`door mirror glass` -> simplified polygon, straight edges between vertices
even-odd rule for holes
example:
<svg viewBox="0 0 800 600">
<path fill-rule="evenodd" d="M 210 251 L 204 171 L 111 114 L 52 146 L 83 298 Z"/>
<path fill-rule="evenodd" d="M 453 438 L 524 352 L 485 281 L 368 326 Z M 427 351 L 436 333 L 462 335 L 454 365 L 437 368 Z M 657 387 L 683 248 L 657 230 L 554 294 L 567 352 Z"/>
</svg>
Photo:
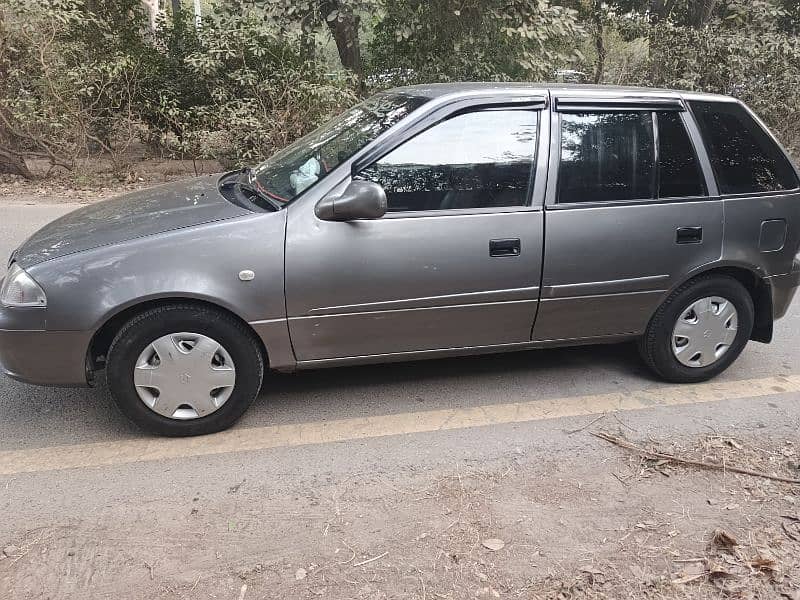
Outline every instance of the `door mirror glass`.
<svg viewBox="0 0 800 600">
<path fill-rule="evenodd" d="M 368 181 L 353 180 L 340 196 L 326 196 L 316 205 L 315 212 L 319 219 L 329 221 L 346 221 L 358 219 L 376 219 L 382 217 L 387 212 L 387 198 L 383 187 L 376 183 Z"/>
</svg>

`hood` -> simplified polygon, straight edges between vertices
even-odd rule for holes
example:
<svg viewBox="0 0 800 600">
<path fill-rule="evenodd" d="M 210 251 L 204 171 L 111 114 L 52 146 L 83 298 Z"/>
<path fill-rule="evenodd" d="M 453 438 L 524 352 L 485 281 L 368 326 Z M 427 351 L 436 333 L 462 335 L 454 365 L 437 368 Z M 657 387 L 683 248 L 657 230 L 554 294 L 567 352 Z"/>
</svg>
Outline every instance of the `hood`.
<svg viewBox="0 0 800 600">
<path fill-rule="evenodd" d="M 54 258 L 120 242 L 173 230 L 249 214 L 247 210 L 228 202 L 217 189 L 218 175 L 211 175 L 126 194 L 79 209 L 52 222 L 35 233 L 14 252 L 13 258 L 24 268 Z"/>
</svg>

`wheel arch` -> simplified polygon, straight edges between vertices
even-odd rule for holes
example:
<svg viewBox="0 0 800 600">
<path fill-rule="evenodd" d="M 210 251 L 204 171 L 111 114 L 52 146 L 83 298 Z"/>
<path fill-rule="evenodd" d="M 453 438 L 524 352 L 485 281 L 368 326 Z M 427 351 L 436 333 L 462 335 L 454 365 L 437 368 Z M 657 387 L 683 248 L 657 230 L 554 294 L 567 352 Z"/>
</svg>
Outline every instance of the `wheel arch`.
<svg viewBox="0 0 800 600">
<path fill-rule="evenodd" d="M 669 296 L 675 289 L 699 277 L 714 275 L 722 275 L 731 277 L 743 285 L 750 295 L 754 305 L 754 319 L 753 328 L 750 339 L 756 341 L 766 343 L 771 342 L 773 334 L 773 317 L 772 290 L 768 280 L 756 269 L 749 265 L 730 262 L 732 263 L 715 263 L 694 271 L 684 278 L 676 282 L 667 293 L 665 297 Z"/>
<path fill-rule="evenodd" d="M 184 296 L 167 296 L 143 300 L 118 308 L 106 316 L 93 335 L 88 348 L 86 360 L 87 370 L 90 374 L 105 367 L 106 356 L 114 338 L 123 326 L 134 317 L 154 308 L 173 305 L 187 305 L 211 309 L 225 314 L 238 321 L 250 331 L 258 342 L 264 362 L 265 369 L 269 369 L 269 354 L 263 340 L 249 323 L 233 310 L 216 302 L 196 297 Z"/>
</svg>

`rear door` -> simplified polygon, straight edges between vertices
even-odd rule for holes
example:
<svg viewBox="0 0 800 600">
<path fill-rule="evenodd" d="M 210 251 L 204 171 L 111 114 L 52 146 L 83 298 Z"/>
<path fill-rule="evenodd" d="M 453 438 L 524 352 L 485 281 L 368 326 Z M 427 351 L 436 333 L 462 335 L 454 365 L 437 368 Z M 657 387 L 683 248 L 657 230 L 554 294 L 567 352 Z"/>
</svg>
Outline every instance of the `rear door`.
<svg viewBox="0 0 800 600">
<path fill-rule="evenodd" d="M 640 334 L 669 287 L 695 269 L 721 258 L 724 212 L 713 183 L 705 151 L 696 142 L 697 134 L 680 98 L 623 98 L 571 97 L 555 95 L 550 170 L 546 207 L 546 236 L 541 305 L 533 336 L 535 340 L 580 340 Z"/>
<path fill-rule="evenodd" d="M 382 219 L 330 223 L 316 218 L 311 203 L 289 207 L 286 249 L 286 297 L 291 337 L 297 359 L 302 362 L 448 349 L 528 343 L 537 308 L 542 264 L 543 213 L 541 203 L 545 188 L 546 162 L 537 175 L 536 161 L 540 131 L 545 131 L 542 145 L 546 155 L 549 141 L 548 118 L 543 101 L 529 106 L 482 106 L 452 114 L 370 162 L 353 176 L 377 182 L 386 189 L 389 211 Z M 530 199 L 538 193 L 540 204 L 534 207 Z"/>
</svg>

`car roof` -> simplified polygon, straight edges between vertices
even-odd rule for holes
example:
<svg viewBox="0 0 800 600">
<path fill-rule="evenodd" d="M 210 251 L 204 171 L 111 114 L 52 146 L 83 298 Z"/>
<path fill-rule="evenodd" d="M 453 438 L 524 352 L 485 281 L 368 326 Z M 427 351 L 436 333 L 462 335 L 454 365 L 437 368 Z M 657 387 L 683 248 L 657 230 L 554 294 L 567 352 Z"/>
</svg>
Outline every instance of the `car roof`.
<svg viewBox="0 0 800 600">
<path fill-rule="evenodd" d="M 591 96 L 658 97 L 670 97 L 697 100 L 698 99 L 722 101 L 732 101 L 731 96 L 660 88 L 560 83 L 496 82 L 451 82 L 414 85 L 395 88 L 386 91 L 390 93 L 399 93 L 432 99 L 448 96 L 455 97 L 483 93 L 502 95 L 510 94 L 514 95 L 527 92 L 543 94 L 550 93 L 562 95 Z"/>
</svg>

